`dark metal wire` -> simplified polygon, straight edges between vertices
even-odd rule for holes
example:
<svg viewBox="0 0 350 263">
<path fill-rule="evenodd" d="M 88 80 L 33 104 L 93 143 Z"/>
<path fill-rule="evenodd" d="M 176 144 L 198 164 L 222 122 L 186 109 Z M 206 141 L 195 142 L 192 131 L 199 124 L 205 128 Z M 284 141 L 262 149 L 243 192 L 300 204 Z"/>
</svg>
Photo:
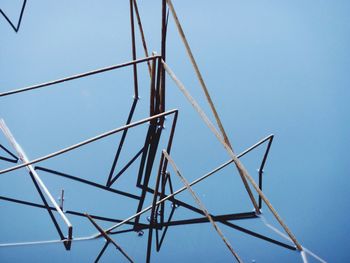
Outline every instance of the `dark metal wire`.
<svg viewBox="0 0 350 263">
<path fill-rule="evenodd" d="M 123 63 L 106 67 L 91 71 L 59 79 L 43 83 L 36 85 L 34 85 L 23 88 L 12 90 L 6 92 L 0 93 L 0 97 L 2 97 L 32 90 L 42 88 L 61 83 L 93 75 L 113 70 L 133 65 L 151 60 L 152 60 L 161 56 L 150 56 L 152 57 L 148 57 Z"/>
<path fill-rule="evenodd" d="M 4 146 L 0 144 L 0 148 L 4 150 L 7 154 L 11 156 L 13 158 L 11 158 L 0 156 L 0 160 L 3 160 L 8 162 L 17 163 L 19 159 L 19 158 L 5 147 Z"/>
<path fill-rule="evenodd" d="M 0 10 L 0 14 L 4 15 L 3 16 L 10 25 L 15 32 L 17 33 L 19 31 L 23 16 L 26 5 L 27 0 L 24 0 L 22 6 L 19 18 L 16 27 L 14 24 L 8 17 L 5 12 L 1 9 Z"/>
</svg>

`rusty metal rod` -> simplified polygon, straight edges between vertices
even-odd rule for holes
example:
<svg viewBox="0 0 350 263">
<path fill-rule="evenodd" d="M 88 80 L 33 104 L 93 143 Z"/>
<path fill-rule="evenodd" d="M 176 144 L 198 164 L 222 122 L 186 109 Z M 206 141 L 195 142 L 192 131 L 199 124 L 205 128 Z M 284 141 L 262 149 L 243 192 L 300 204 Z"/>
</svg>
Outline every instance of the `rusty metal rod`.
<svg viewBox="0 0 350 263">
<path fill-rule="evenodd" d="M 184 45 L 191 62 L 194 69 L 197 77 L 204 92 L 211 109 L 213 113 L 220 130 L 224 139 L 224 140 L 229 147 L 233 150 L 229 140 L 222 123 L 215 107 L 205 83 L 201 73 L 194 57 L 186 37 L 179 20 L 171 0 L 166 0 L 170 10 L 173 16 L 174 20 L 182 41 Z"/>
<path fill-rule="evenodd" d="M 145 36 L 139 11 L 137 3 L 137 0 L 133 0 L 134 8 L 137 20 L 138 26 L 140 33 L 142 42 L 145 55 L 147 58 L 149 55 L 147 45 L 145 38 Z M 151 66 L 149 61 L 147 61 L 148 68 L 150 76 L 151 76 Z"/>
<path fill-rule="evenodd" d="M 157 215 L 156 210 L 157 207 L 156 204 L 158 196 L 158 191 L 159 189 L 161 176 L 164 171 L 163 163 L 164 161 L 164 156 L 162 153 L 160 160 L 160 162 L 158 172 L 156 179 L 155 188 L 153 197 L 151 213 L 150 218 L 149 231 L 147 248 L 146 257 L 146 263 L 150 263 L 151 255 L 152 242 L 153 230 L 156 220 Z"/>
<path fill-rule="evenodd" d="M 39 166 L 35 166 L 34 168 L 35 170 L 39 170 L 65 178 L 85 184 L 98 188 L 102 189 L 106 191 L 114 193 L 120 195 L 125 196 L 132 199 L 139 200 L 140 198 L 139 196 L 131 194 L 131 193 L 115 189 L 89 180 L 83 179 L 83 178 L 71 175 L 57 171 L 43 167 Z"/>
<path fill-rule="evenodd" d="M 132 48 L 132 59 L 135 60 L 136 60 L 136 52 L 135 34 L 134 15 L 134 9 L 133 0 L 129 0 L 130 6 L 130 20 L 131 30 Z M 133 64 L 133 71 L 134 89 L 134 98 L 137 99 L 139 98 L 138 93 L 138 83 L 137 68 L 137 64 Z"/>
<path fill-rule="evenodd" d="M 17 89 L 1 93 L 0 92 L 0 97 L 6 96 L 14 94 L 32 90 L 50 86 L 56 84 L 72 80 L 77 79 L 88 76 L 98 74 L 104 72 L 110 71 L 116 69 L 125 67 L 136 64 L 151 60 L 161 56 L 151 56 L 144 58 L 140 59 L 131 61 L 125 63 L 114 65 L 83 73 L 51 81 L 43 83 L 36 85 L 29 86 L 24 88 Z"/>
</svg>

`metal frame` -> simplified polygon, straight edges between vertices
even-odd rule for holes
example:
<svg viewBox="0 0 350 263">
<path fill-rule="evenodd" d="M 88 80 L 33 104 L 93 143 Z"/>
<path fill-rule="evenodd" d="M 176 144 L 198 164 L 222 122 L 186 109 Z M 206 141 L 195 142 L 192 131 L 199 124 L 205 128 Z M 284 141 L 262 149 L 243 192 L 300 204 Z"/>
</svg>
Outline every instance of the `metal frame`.
<svg viewBox="0 0 350 263">
<path fill-rule="evenodd" d="M 131 43 L 131 49 L 132 61 L 94 70 L 39 84 L 0 93 L 0 97 L 5 97 L 11 95 L 48 87 L 57 84 L 125 67 L 132 66 L 134 98 L 126 121 L 124 126 L 111 130 L 52 153 L 33 160 L 26 158 L 24 152 L 14 144 L 18 157 L 0 144 L 0 148 L 14 159 L 0 156 L 0 160 L 15 163 L 20 159 L 24 163 L 1 170 L 0 175 L 26 167 L 44 204 L 35 203 L 9 197 L 0 196 L 0 200 L 47 210 L 66 248 L 70 249 L 71 241 L 93 239 L 102 237 L 107 241 L 97 256 L 95 262 L 99 261 L 109 244 L 113 244 L 129 261 L 134 262 L 110 236 L 130 232 L 138 232 L 140 236 L 148 229 L 148 239 L 146 251 L 146 262 L 150 262 L 153 243 L 153 233 L 155 229 L 156 251 L 160 251 L 169 227 L 210 222 L 216 230 L 238 262 L 242 261 L 219 229 L 217 222 L 244 233 L 290 250 L 304 251 L 289 229 L 280 218 L 262 191 L 263 183 L 263 173 L 274 136 L 269 135 L 236 156 L 227 136 L 185 36 L 171 0 L 161 0 L 161 54 L 149 56 L 141 20 L 136 0 L 129 0 Z M 178 109 L 166 111 L 166 73 L 171 77 L 224 147 L 230 156 L 229 160 L 201 177 L 190 183 L 181 175 L 170 154 L 178 117 Z M 41 180 L 37 171 L 61 177 L 132 199 L 137 202 L 135 214 L 125 219 L 112 218 L 101 215 L 91 215 L 84 212 L 71 210 L 63 211 L 63 196 L 64 190 L 62 190 L 62 201 L 60 207 L 53 199 L 50 193 Z M 32 165 L 68 152 L 117 133 L 122 133 L 105 185 L 45 167 Z M 254 211 L 249 212 L 214 215 L 208 212 L 191 187 L 218 172 L 232 163 L 236 165 L 245 188 L 254 207 Z M 191 96 L 166 63 L 166 41 L 169 12 L 172 15 L 191 62 L 213 113 L 220 132 L 214 126 L 195 100 Z M 259 218 L 262 206 L 263 200 L 289 236 L 295 246 L 287 244 L 234 224 L 230 221 L 253 219 Z M 149 117 L 132 122 L 139 96 L 138 71 L 137 64 L 147 62 L 150 78 Z M 143 145 L 137 153 L 123 166 L 119 168 L 119 161 L 129 130 L 145 123 L 149 124 Z M 258 170 L 258 185 L 249 175 L 239 159 L 266 142 L 267 146 Z M 72 227 L 64 214 L 88 218 L 98 231 L 94 236 L 78 239 L 72 238 Z M 141 190 L 140 196 L 113 188 L 119 178 L 127 172 L 129 167 L 139 160 L 139 165 L 135 187 Z M 172 123 L 166 147 L 160 154 L 160 140 L 163 133 L 165 117 L 173 115 Z M 135 15 L 137 21 L 145 54 L 145 58 L 137 59 L 136 48 L 135 23 Z M 199 217 L 180 220 L 172 220 L 179 206 L 197 213 Z M 171 175 L 167 168 L 169 162 L 185 186 L 174 192 Z M 176 195 L 186 190 L 190 191 L 199 208 L 193 206 L 176 198 Z M 65 220 L 69 228 L 68 237 L 64 237 L 54 216 L 54 212 L 59 213 Z M 17 28 L 0 9 L 0 12 L 10 24 L 13 29 L 18 32 L 27 0 L 24 0 Z M 154 168 L 154 164 L 159 154 L 160 158 L 154 188 L 150 187 L 150 181 Z M 116 223 L 107 229 L 102 229 L 94 220 Z M 141 215 L 149 211 L 151 215 L 148 223 L 141 222 Z M 144 207 L 145 200 L 147 195 L 152 195 L 152 205 Z M 166 219 L 165 212 L 165 201 L 171 203 L 171 209 Z M 253 195 L 248 182 L 252 185 L 258 193 L 258 201 Z M 43 193 L 42 189 L 54 205 L 50 207 Z M 130 225 L 128 229 L 118 230 L 122 225 Z M 165 194 L 168 186 L 170 194 Z"/>
</svg>

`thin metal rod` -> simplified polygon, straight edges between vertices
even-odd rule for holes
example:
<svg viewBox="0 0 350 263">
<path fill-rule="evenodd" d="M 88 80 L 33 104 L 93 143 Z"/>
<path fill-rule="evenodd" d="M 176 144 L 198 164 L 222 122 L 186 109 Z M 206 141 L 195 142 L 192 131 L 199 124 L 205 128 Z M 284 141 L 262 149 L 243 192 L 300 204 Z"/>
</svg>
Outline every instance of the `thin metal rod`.
<svg viewBox="0 0 350 263">
<path fill-rule="evenodd" d="M 111 235 L 120 234 L 131 232 L 135 232 L 134 228 L 129 228 L 131 229 L 119 230 L 121 231 L 110 232 Z M 143 228 L 142 229 L 148 229 L 148 225 Z M 140 231 L 144 232 L 142 230 Z M 140 234 L 139 232 L 138 234 Z"/>
<path fill-rule="evenodd" d="M 166 0 L 168 4 L 170 10 L 173 16 L 174 20 L 182 41 L 184 45 L 190 60 L 195 71 L 197 77 L 204 92 L 211 109 L 213 113 L 220 130 L 226 144 L 233 150 L 229 140 L 222 123 L 215 107 L 205 83 L 201 73 L 192 52 L 186 37 L 179 20 L 171 0 Z"/>
<path fill-rule="evenodd" d="M 185 87 L 166 63 L 163 60 L 162 62 L 166 71 L 173 80 L 177 86 L 197 112 L 208 127 L 217 138 L 226 150 L 232 159 L 233 159 L 238 171 L 245 188 L 257 214 L 261 213 L 260 212 L 259 207 L 256 201 L 245 176 L 247 172 L 245 168 L 238 159 L 235 155 L 231 147 L 228 145 L 226 143 L 213 124 Z"/>
<path fill-rule="evenodd" d="M 45 172 L 59 176 L 83 183 L 98 188 L 117 194 L 131 198 L 137 200 L 141 199 L 140 198 L 139 196 L 126 192 L 108 187 L 104 186 L 104 185 L 93 182 L 79 177 L 74 176 L 64 173 L 60 172 L 50 169 L 39 166 L 37 166 L 33 169 L 38 170 L 40 170 Z"/>
<path fill-rule="evenodd" d="M 96 263 L 99 262 L 100 259 L 104 253 L 109 244 L 110 243 L 106 241 L 105 245 L 103 247 L 97 257 L 94 262 Z"/>
<path fill-rule="evenodd" d="M 137 187 L 141 187 L 141 182 L 143 173 L 146 160 L 150 144 L 150 142 L 151 126 L 153 125 L 151 121 L 150 125 L 147 130 L 147 134 L 145 138 L 143 149 L 143 153 L 142 154 L 140 163 L 139 168 L 136 185 Z M 143 189 L 143 186 L 142 187 Z"/>
<path fill-rule="evenodd" d="M 0 160 L 1 160 L 13 163 L 17 163 L 19 161 L 17 160 L 16 160 L 5 157 L 0 156 Z"/>
<path fill-rule="evenodd" d="M 105 233 L 103 229 L 99 226 L 89 214 L 85 213 L 86 216 L 95 227 L 101 234 L 106 240 L 106 241 L 111 243 L 126 257 L 129 261 L 133 263 L 134 262 L 131 258 L 116 242 Z"/>
<path fill-rule="evenodd" d="M 157 59 L 153 59 L 155 60 L 152 60 L 151 71 L 151 75 L 150 92 L 150 116 L 154 115 L 155 113 L 155 97 L 156 73 Z"/>
<path fill-rule="evenodd" d="M 109 131 L 96 136 L 81 142 L 60 150 L 42 157 L 24 163 L 20 165 L 14 166 L 0 171 L 0 174 L 2 174 L 19 169 L 26 166 L 46 160 L 62 154 L 71 151 L 75 149 L 91 143 L 98 140 L 129 128 L 137 126 L 150 121 L 157 118 L 166 116 L 174 113 L 178 111 L 177 109 L 174 109 L 169 111 L 158 114 L 132 123 Z"/>
<path fill-rule="evenodd" d="M 140 63 L 154 59 L 156 57 L 161 57 L 159 56 L 152 56 L 140 59 L 131 61 L 125 63 L 114 65 L 83 73 L 51 81 L 43 83 L 36 85 L 30 86 L 23 88 L 13 90 L 1 93 L 0 92 L 0 97 L 6 96 L 14 94 L 32 90 L 47 87 L 56 84 L 68 81 L 85 77 L 109 71 L 116 69 L 121 68 Z"/>
<path fill-rule="evenodd" d="M 241 158 L 242 157 L 248 153 L 262 144 L 268 140 L 270 140 L 274 135 L 272 134 L 270 135 L 269 135 L 259 141 L 242 152 L 238 154 L 237 153 L 237 158 Z"/>
<path fill-rule="evenodd" d="M 211 215 L 212 219 L 215 221 L 220 221 L 241 220 L 247 219 L 258 218 L 257 217 L 254 212 L 249 212 L 245 213 L 234 214 L 220 215 Z M 166 222 L 161 225 L 165 226 L 170 226 L 185 225 L 190 224 L 205 223 L 209 222 L 207 217 L 201 217 L 199 218 L 195 218 L 178 220 L 169 222 Z"/>
<path fill-rule="evenodd" d="M 276 240 L 260 234 L 244 228 L 234 224 L 230 222 L 224 221 L 226 222 L 220 222 L 236 230 L 240 231 L 244 233 L 252 236 L 263 240 L 279 246 L 286 248 L 290 250 L 296 250 L 296 247 L 286 244 Z"/>
<path fill-rule="evenodd" d="M 161 80 L 161 69 L 162 65 L 161 62 L 161 58 L 158 58 L 157 61 L 157 70 L 155 86 L 155 111 L 154 113 L 156 114 L 161 112 L 160 99 Z"/>
<path fill-rule="evenodd" d="M 132 48 L 132 59 L 135 60 L 136 60 L 136 50 L 135 35 L 134 16 L 134 9 L 133 0 L 129 0 L 130 6 L 130 18 L 131 30 Z M 137 66 L 135 63 L 133 66 L 134 93 L 134 98 L 137 99 L 139 98 L 138 93 L 138 83 L 137 70 Z"/>
<path fill-rule="evenodd" d="M 155 185 L 153 198 L 152 205 L 151 213 L 150 218 L 150 226 L 149 230 L 148 241 L 146 257 L 146 262 L 149 263 L 150 263 L 151 254 L 152 242 L 153 229 L 157 218 L 156 208 L 156 204 L 157 200 L 160 181 L 163 171 L 164 173 L 163 166 L 164 160 L 164 156 L 162 153 L 160 160 L 160 162 L 157 176 Z"/>
<path fill-rule="evenodd" d="M 133 0 L 135 13 L 136 15 L 138 26 L 140 33 L 142 42 L 145 55 L 147 58 L 149 55 L 147 45 L 145 38 L 145 36 L 143 28 L 141 19 L 138 8 L 137 0 Z M 151 76 L 151 66 L 149 61 L 147 61 L 148 68 L 150 76 Z"/>
<path fill-rule="evenodd" d="M 205 215 L 213 226 L 216 231 L 223 241 L 234 257 L 236 258 L 237 262 L 243 262 L 235 251 L 230 243 L 223 234 L 221 230 L 215 222 L 204 205 L 201 201 L 197 195 L 192 189 L 187 180 L 183 176 L 174 161 L 168 154 L 164 149 L 162 152 L 165 158 L 167 159 L 174 170 L 188 190 L 197 204 L 204 213 Z"/>
<path fill-rule="evenodd" d="M 272 135 L 269 139 L 269 141 L 266 150 L 264 154 L 263 159 L 259 168 L 259 186 L 260 190 L 262 190 L 263 180 L 262 181 L 263 177 L 264 169 L 266 162 L 271 146 L 274 137 Z M 259 201 L 258 199 L 259 205 L 260 210 L 262 207 L 262 200 L 260 196 L 259 197 Z"/>
<path fill-rule="evenodd" d="M 163 62 L 165 69 L 169 74 L 174 81 L 182 92 L 199 114 L 204 121 L 215 135 L 220 142 L 224 147 L 234 162 L 242 178 L 244 178 L 244 183 L 247 178 L 259 195 L 263 200 L 276 219 L 280 224 L 289 236 L 293 241 L 297 248 L 301 251 L 302 247 L 294 235 L 288 227 L 284 222 L 272 205 L 268 199 L 260 189 L 258 185 L 256 184 L 254 180 L 248 173 L 244 166 L 233 152 L 231 148 L 225 142 L 203 111 L 198 104 L 189 93 L 185 87 L 177 78 L 165 62 Z M 257 208 L 257 205 L 254 196 L 252 200 L 253 201 L 255 209 Z M 260 212 L 258 207 L 256 211 Z M 246 187 L 246 188 L 248 192 L 248 188 Z"/>
<path fill-rule="evenodd" d="M 166 0 L 162 0 L 162 8 L 161 29 L 161 59 L 166 62 L 166 45 L 167 25 L 167 11 L 166 13 L 167 7 Z M 160 112 L 163 112 L 165 109 L 165 81 L 166 83 L 165 73 L 163 65 L 159 62 L 160 74 L 160 87 L 159 91 L 160 107 Z"/>
<path fill-rule="evenodd" d="M 54 207 L 50 206 L 47 207 L 47 206 L 37 203 L 30 202 L 18 199 L 11 198 L 3 196 L 0 196 L 0 200 L 19 204 L 38 208 L 43 209 L 49 209 L 53 211 L 57 211 Z M 90 214 L 91 217 L 97 220 L 99 220 L 109 222 L 118 223 L 122 221 L 121 219 L 117 219 L 113 218 Z M 86 217 L 84 213 L 76 211 L 70 210 L 66 210 L 64 214 L 68 214 L 81 217 Z M 140 224 L 142 228 L 148 228 L 148 225 L 144 224 Z M 134 226 L 134 222 L 127 222 L 129 223 L 125 223 L 128 225 Z"/>
<path fill-rule="evenodd" d="M 60 206 L 61 210 L 63 210 L 64 202 L 65 198 L 64 200 L 64 189 L 62 189 L 61 192 L 60 202 Z"/>
</svg>

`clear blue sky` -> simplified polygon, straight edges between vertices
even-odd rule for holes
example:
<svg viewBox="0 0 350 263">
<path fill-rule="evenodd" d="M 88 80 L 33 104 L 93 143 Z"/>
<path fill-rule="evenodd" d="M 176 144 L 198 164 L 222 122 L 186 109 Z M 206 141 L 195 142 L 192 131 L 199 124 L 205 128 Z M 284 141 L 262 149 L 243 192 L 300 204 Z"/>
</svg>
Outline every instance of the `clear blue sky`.
<svg viewBox="0 0 350 263">
<path fill-rule="evenodd" d="M 348 157 L 350 127 L 349 112 L 350 22 L 348 1 L 195 1 L 173 0 L 176 9 L 210 92 L 236 152 L 240 152 L 272 132 L 275 136 L 265 171 L 264 191 L 303 245 L 330 262 L 347 262 L 350 229 L 348 221 L 350 183 Z M 19 32 L 15 33 L 2 16 L 0 16 L 0 92 L 35 84 L 131 60 L 128 1 L 28 1 Z M 131 67 L 63 84 L 46 89 L 0 98 L 0 117 L 4 119 L 30 158 L 36 158 L 124 124 L 132 101 L 133 90 Z M 167 79 L 167 109 L 179 108 L 179 122 L 173 148 L 173 157 L 187 179 L 192 181 L 230 158 L 208 130 L 172 82 Z M 153 262 L 228 262 L 233 258 L 209 224 L 195 226 L 171 228 L 168 233 L 161 251 L 152 255 Z M 42 173 L 42 177 L 55 197 L 62 187 L 66 190 L 66 209 L 76 209 L 122 218 L 133 214 L 135 202 L 112 196 Z M 56 239 L 57 235 L 45 211 L 13 205 L 0 201 L 1 243 L 10 242 Z M 66 155 L 42 163 L 43 166 L 104 183 L 119 139 L 118 135 Z M 212 213 L 232 213 L 252 210 L 235 170 L 231 167 L 194 188 Z M 0 249 L 0 262 L 37 262 L 41 260 L 75 262 L 93 260 L 104 242 L 100 241 L 73 244 L 72 252 L 66 253 L 62 246 L 53 245 Z M 260 241 L 222 226 L 223 231 L 234 247 L 246 262 L 301 262 L 297 254 Z M 178 35 L 172 18 L 170 16 L 168 38 L 168 63 L 209 115 L 209 110 Z M 0 177 L 0 195 L 41 202 L 25 170 L 20 170 Z M 138 2 L 150 51 L 160 52 L 160 28 L 161 0 Z M 139 262 L 143 261 L 148 235 L 141 238 L 132 233 L 113 237 Z M 149 84 L 147 67 L 140 66 L 140 100 L 133 120 L 147 117 Z M 122 159 L 124 163 L 141 148 L 146 125 L 130 133 Z M 18 19 L 22 1 L 0 1 L 0 6 L 14 22 Z M 78 237 L 95 233 L 95 229 L 84 219 L 69 217 L 77 227 L 74 235 Z M 255 179 L 262 151 L 256 152 L 242 160 Z M 236 222 L 270 236 L 278 238 L 258 220 Z M 135 179 L 136 165 L 120 181 L 118 189 L 129 190 Z M 110 247 L 103 259 L 107 262 L 118 260 L 119 255 Z M 180 207 L 174 217 L 178 219 L 194 216 Z M 138 57 L 144 57 L 138 35 Z M 267 208 L 263 208 L 267 218 L 276 226 Z M 180 197 L 195 205 L 188 193 Z M 0 162 L 0 169 L 9 168 L 10 163 Z M 182 183 L 174 176 L 175 187 L 180 187 Z M 0 139 L 2 144 L 6 141 L 1 134 Z M 101 223 L 105 228 L 111 224 Z M 164 139 L 170 130 L 166 129 Z"/>
</svg>

